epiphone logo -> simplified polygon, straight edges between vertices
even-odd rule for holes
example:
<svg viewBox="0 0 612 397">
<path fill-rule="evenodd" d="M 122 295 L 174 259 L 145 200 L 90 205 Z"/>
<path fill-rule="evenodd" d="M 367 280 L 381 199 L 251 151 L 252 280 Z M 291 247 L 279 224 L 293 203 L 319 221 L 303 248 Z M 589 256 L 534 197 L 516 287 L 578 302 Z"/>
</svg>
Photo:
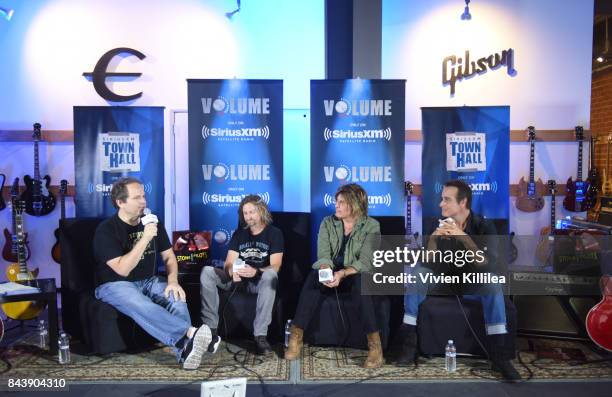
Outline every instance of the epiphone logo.
<svg viewBox="0 0 612 397">
<path fill-rule="evenodd" d="M 506 66 L 508 75 L 515 76 L 517 71 L 514 68 L 514 50 L 510 48 L 508 49 L 479 59 L 475 61 L 470 61 L 470 52 L 466 50 L 464 59 L 453 55 L 445 57 L 442 62 L 443 72 L 442 81 L 444 86 L 450 85 L 450 94 L 454 96 L 456 82 L 466 78 L 470 78 L 476 75 L 481 75 L 485 73 L 489 70 L 496 70 L 502 66 Z"/>
</svg>

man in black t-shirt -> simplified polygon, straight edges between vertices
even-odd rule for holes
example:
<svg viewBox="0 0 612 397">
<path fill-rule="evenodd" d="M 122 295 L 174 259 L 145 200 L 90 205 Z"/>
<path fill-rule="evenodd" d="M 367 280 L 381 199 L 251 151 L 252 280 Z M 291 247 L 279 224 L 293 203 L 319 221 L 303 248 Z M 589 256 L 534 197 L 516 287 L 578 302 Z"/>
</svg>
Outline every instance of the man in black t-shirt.
<svg viewBox="0 0 612 397">
<path fill-rule="evenodd" d="M 240 225 L 231 238 L 228 252 L 223 269 L 211 267 L 204 267 L 200 276 L 201 285 L 202 321 L 211 328 L 213 335 L 217 335 L 219 298 L 217 287 L 227 290 L 232 286 L 232 282 L 236 283 L 235 288 L 242 284 L 249 293 L 257 294 L 256 314 L 253 326 L 257 354 L 266 354 L 272 351 L 266 338 L 269 325 L 271 321 L 272 311 L 276 293 L 277 274 L 281 268 L 284 242 L 282 232 L 271 224 L 272 218 L 265 202 L 258 195 L 249 195 L 242 200 L 238 210 Z M 239 268 L 243 261 L 244 265 Z"/>
<path fill-rule="evenodd" d="M 199 328 L 192 327 L 187 306 L 185 292 L 177 282 L 178 264 L 163 225 L 159 224 L 155 215 L 149 214 L 143 216 L 146 205 L 144 187 L 138 179 L 128 177 L 118 179 L 113 185 L 111 191 L 111 201 L 118 210 L 116 214 L 102 222 L 95 231 L 94 242 L 96 298 L 109 304 L 133 320 L 152 336 L 175 350 L 178 362 L 182 363 L 184 369 L 196 369 L 200 365 L 203 354 L 207 351 L 215 352 L 221 339 L 212 336 L 209 327 L 204 325 Z M 156 276 L 156 261 L 158 251 L 166 265 L 167 281 Z"/>
</svg>

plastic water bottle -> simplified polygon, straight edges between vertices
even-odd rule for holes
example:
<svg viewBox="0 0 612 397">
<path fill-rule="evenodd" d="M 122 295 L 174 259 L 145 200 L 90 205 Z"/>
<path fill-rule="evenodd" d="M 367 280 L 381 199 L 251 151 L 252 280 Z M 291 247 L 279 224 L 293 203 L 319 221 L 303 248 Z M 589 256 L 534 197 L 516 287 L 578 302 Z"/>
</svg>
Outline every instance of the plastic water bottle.
<svg viewBox="0 0 612 397">
<path fill-rule="evenodd" d="M 42 349 L 46 349 L 48 346 L 48 330 L 46 324 L 44 320 L 40 320 L 39 323 L 38 329 L 39 339 L 39 347 Z"/>
<path fill-rule="evenodd" d="M 70 363 L 70 356 L 69 337 L 63 330 L 60 334 L 58 341 L 59 353 L 58 351 L 59 359 L 59 364 L 66 364 Z"/>
<path fill-rule="evenodd" d="M 456 370 L 456 348 L 453 342 L 453 340 L 448 340 L 448 342 L 445 348 L 445 367 L 447 372 L 455 372 Z"/>
<path fill-rule="evenodd" d="M 289 344 L 289 340 L 291 332 L 290 330 L 292 321 L 291 319 L 288 319 L 286 324 L 285 331 L 285 337 L 284 344 L 286 348 L 287 348 Z"/>
</svg>

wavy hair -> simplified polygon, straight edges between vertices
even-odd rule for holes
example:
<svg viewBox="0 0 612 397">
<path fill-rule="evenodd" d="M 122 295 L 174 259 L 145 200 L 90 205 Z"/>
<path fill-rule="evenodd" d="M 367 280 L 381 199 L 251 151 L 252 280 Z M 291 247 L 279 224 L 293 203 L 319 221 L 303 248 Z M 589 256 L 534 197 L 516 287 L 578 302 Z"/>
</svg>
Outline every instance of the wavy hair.
<svg viewBox="0 0 612 397">
<path fill-rule="evenodd" d="M 245 204 L 249 203 L 254 205 L 259 213 L 261 217 L 262 221 L 266 226 L 272 223 L 272 216 L 270 212 L 266 203 L 259 195 L 251 194 L 244 197 L 240 203 L 238 210 L 239 222 L 240 227 L 247 228 L 246 222 L 244 218 L 243 212 L 243 208 Z"/>
<path fill-rule="evenodd" d="M 348 204 L 351 209 L 352 214 L 357 218 L 366 217 L 368 216 L 368 197 L 366 191 L 360 185 L 353 183 L 340 186 L 336 192 L 335 197 L 337 201 L 338 195 L 342 195 Z"/>
</svg>

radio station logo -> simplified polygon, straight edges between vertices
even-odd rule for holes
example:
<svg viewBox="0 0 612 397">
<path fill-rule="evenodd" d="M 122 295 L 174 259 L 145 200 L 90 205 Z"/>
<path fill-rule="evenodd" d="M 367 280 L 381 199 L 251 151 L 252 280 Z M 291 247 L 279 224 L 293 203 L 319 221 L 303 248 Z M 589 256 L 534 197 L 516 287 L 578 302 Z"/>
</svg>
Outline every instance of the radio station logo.
<svg viewBox="0 0 612 397">
<path fill-rule="evenodd" d="M 99 167 L 101 171 L 112 172 L 140 172 L 140 145 L 138 133 L 122 132 L 108 132 L 98 134 L 98 149 Z"/>
<path fill-rule="evenodd" d="M 253 128 L 210 128 L 204 124 L 201 133 L 204 140 L 210 137 L 218 138 L 221 140 L 239 140 L 246 141 L 253 140 L 260 137 L 268 140 L 270 135 L 270 130 L 268 126 Z M 226 139 L 228 138 L 237 138 L 235 139 Z"/>
<path fill-rule="evenodd" d="M 203 192 L 202 197 L 202 201 L 204 205 L 211 205 L 219 207 L 237 207 L 240 203 L 248 194 L 227 194 L 229 193 L 222 194 L 220 193 L 210 194 L 207 192 Z M 267 191 L 263 193 L 256 193 L 268 206 L 270 203 L 270 195 Z"/>
<path fill-rule="evenodd" d="M 222 245 L 228 245 L 230 240 L 231 240 L 233 233 L 233 231 L 228 231 L 227 229 L 221 228 L 214 232 L 213 237 L 214 240 L 217 244 Z"/>
<path fill-rule="evenodd" d="M 486 134 L 474 132 L 456 132 L 446 134 L 447 171 L 475 172 L 482 171 L 486 171 Z"/>
<path fill-rule="evenodd" d="M 392 116 L 392 100 L 376 99 L 353 99 L 353 100 L 342 98 L 339 100 L 323 100 L 324 111 L 326 116 L 333 116 L 334 113 L 342 117 L 347 116 Z"/>
<path fill-rule="evenodd" d="M 474 195 L 481 195 L 485 192 L 489 192 L 496 193 L 498 192 L 498 184 L 496 180 L 491 182 L 475 183 L 468 183 Z M 444 185 L 436 181 L 435 186 L 435 192 L 439 194 L 443 189 Z"/>
<path fill-rule="evenodd" d="M 87 191 L 89 194 L 100 193 L 104 196 L 110 196 L 111 190 L 112 188 L 112 184 L 105 184 L 101 183 L 97 184 L 89 183 L 87 186 Z M 153 190 L 152 183 L 150 182 L 144 182 L 143 186 L 146 194 L 151 194 Z"/>
<path fill-rule="evenodd" d="M 336 181 L 341 183 L 376 182 L 382 183 L 385 182 L 392 182 L 391 170 L 391 166 L 353 166 L 341 165 L 337 167 L 333 166 L 323 166 L 324 176 L 325 182 L 330 183 Z"/>
<path fill-rule="evenodd" d="M 323 135 L 326 142 L 332 139 L 336 140 L 340 140 L 344 142 L 361 142 L 369 140 L 371 141 L 380 140 L 385 140 L 390 141 L 392 137 L 392 132 L 391 128 L 381 129 L 348 130 L 340 129 L 336 129 L 332 130 L 328 128 L 324 128 Z"/>
<path fill-rule="evenodd" d="M 270 114 L 270 99 L 263 97 L 254 98 L 250 97 L 231 97 L 227 98 L 219 95 L 217 98 L 201 98 L 202 108 L 204 114 L 209 114 L 213 111 L 218 114 Z"/>
<path fill-rule="evenodd" d="M 228 165 L 224 163 L 219 163 L 217 164 L 202 164 L 203 179 L 206 181 L 210 181 L 214 179 L 216 182 L 233 181 L 270 181 L 270 164 L 234 164 Z"/>
<path fill-rule="evenodd" d="M 390 208 L 392 202 L 391 195 L 388 193 L 384 195 L 368 195 L 368 205 L 370 208 L 374 208 L 379 205 L 383 205 Z M 335 197 L 326 193 L 323 198 L 324 206 L 326 207 L 335 206 L 336 202 Z"/>
</svg>

